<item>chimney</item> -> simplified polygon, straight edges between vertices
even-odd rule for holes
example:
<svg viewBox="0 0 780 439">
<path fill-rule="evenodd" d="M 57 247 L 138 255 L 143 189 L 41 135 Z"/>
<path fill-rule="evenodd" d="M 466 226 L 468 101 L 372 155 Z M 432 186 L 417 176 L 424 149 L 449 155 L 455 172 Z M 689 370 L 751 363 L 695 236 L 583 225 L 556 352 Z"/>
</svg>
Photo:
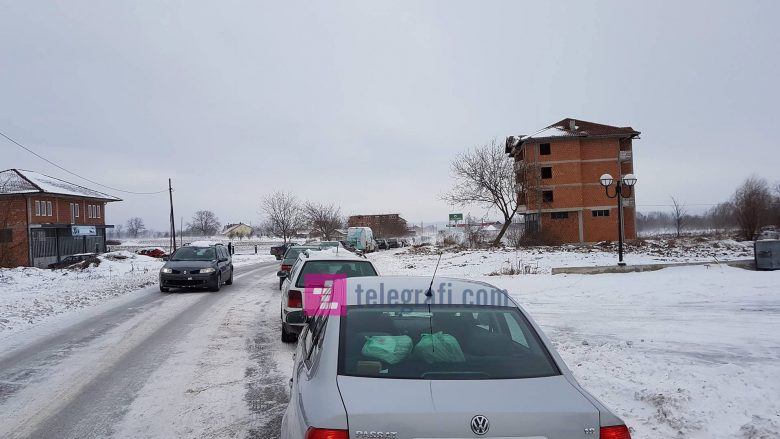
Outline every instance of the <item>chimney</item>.
<svg viewBox="0 0 780 439">
<path fill-rule="evenodd" d="M 576 120 L 572 119 L 570 119 L 569 122 L 569 128 L 571 131 L 575 131 L 576 129 Z"/>
</svg>

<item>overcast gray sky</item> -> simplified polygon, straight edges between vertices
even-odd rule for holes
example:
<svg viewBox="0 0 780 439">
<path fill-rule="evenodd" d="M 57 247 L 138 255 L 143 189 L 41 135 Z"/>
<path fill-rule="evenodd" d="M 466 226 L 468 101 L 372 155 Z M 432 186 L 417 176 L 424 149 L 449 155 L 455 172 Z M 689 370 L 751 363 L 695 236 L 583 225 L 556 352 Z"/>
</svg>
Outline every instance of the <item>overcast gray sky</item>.
<svg viewBox="0 0 780 439">
<path fill-rule="evenodd" d="M 289 190 L 302 199 L 336 202 L 345 214 L 397 212 L 412 222 L 445 220 L 450 207 L 438 197 L 450 187 L 449 160 L 458 152 L 497 137 L 531 132 L 566 117 L 621 126 L 630 125 L 644 134 L 634 145 L 638 203 L 642 210 L 660 210 L 673 194 L 690 205 L 724 201 L 741 181 L 753 173 L 780 181 L 780 154 L 775 130 L 780 119 L 780 32 L 777 25 L 780 1 L 531 2 L 375 1 L 326 2 L 148 1 L 0 1 L 0 130 L 60 165 L 108 185 L 134 191 L 165 189 L 168 176 L 174 180 L 177 215 L 187 218 L 197 209 L 213 209 L 223 222 L 259 222 L 259 198 L 275 190 Z M 113 193 L 126 200 L 107 208 L 108 222 L 119 223 L 136 214 L 152 228 L 166 228 L 167 195 L 141 196 Z M 0 168 L 24 168 L 83 183 L 0 138 Z"/>
</svg>

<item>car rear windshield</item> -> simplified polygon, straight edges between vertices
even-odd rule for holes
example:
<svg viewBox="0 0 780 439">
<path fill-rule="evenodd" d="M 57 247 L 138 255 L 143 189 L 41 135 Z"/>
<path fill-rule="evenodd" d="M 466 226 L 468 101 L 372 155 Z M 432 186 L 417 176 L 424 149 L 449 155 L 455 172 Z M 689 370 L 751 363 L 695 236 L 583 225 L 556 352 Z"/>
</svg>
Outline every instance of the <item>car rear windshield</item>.
<svg viewBox="0 0 780 439">
<path fill-rule="evenodd" d="M 349 306 L 341 321 L 339 356 L 339 375 L 382 378 L 455 380 L 532 378 L 559 375 L 560 372 L 532 326 L 516 307 L 434 305 L 429 308 L 426 304 L 402 307 L 366 306 Z"/>
<path fill-rule="evenodd" d="M 325 285 L 313 284 L 311 278 L 306 275 L 317 274 L 342 274 L 349 278 L 353 277 L 376 276 L 377 274 L 371 263 L 367 261 L 357 261 L 341 260 L 334 261 L 315 260 L 307 261 L 303 266 L 296 282 L 296 287 L 300 288 L 307 287 L 321 287 Z"/>
<path fill-rule="evenodd" d="M 216 259 L 214 247 L 182 247 L 176 251 L 171 260 L 176 261 L 210 261 Z"/>
</svg>

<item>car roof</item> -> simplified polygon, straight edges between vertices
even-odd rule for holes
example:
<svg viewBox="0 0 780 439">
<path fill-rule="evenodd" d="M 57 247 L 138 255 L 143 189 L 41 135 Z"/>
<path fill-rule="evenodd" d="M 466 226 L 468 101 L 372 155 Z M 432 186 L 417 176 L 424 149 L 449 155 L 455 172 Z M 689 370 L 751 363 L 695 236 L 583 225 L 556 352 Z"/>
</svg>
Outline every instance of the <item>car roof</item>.
<svg viewBox="0 0 780 439">
<path fill-rule="evenodd" d="M 338 247 L 333 247 L 325 249 L 317 249 L 313 251 L 301 252 L 298 257 L 299 259 L 310 260 L 346 260 L 365 261 L 370 262 L 369 260 L 344 249 L 337 251 Z"/>
<path fill-rule="evenodd" d="M 359 305 L 374 304 L 378 305 L 419 304 L 427 304 L 428 300 L 425 295 L 431 283 L 431 276 L 373 276 L 369 277 L 353 277 L 342 280 L 346 285 L 347 305 Z M 485 282 L 467 279 L 462 279 L 447 277 L 436 277 L 433 282 L 431 303 L 459 305 L 492 306 L 516 306 L 509 296 L 506 291 Z M 376 296 L 371 298 L 367 296 L 368 290 L 376 291 Z M 391 298 L 390 290 L 395 290 L 396 294 L 395 299 Z M 409 299 L 403 298 L 402 294 L 408 295 Z"/>
</svg>

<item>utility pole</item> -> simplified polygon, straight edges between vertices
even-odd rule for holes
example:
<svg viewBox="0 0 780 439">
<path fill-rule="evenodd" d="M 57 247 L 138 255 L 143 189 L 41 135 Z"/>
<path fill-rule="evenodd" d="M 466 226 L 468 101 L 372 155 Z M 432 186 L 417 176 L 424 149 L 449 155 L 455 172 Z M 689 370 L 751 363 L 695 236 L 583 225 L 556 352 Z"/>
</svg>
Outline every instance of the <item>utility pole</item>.
<svg viewBox="0 0 780 439">
<path fill-rule="evenodd" d="M 177 250 L 176 240 L 175 221 L 173 204 L 172 193 L 172 185 L 170 177 L 169 179 L 169 189 L 170 211 L 170 233 L 171 241 L 170 239 L 171 250 L 171 254 Z"/>
</svg>

